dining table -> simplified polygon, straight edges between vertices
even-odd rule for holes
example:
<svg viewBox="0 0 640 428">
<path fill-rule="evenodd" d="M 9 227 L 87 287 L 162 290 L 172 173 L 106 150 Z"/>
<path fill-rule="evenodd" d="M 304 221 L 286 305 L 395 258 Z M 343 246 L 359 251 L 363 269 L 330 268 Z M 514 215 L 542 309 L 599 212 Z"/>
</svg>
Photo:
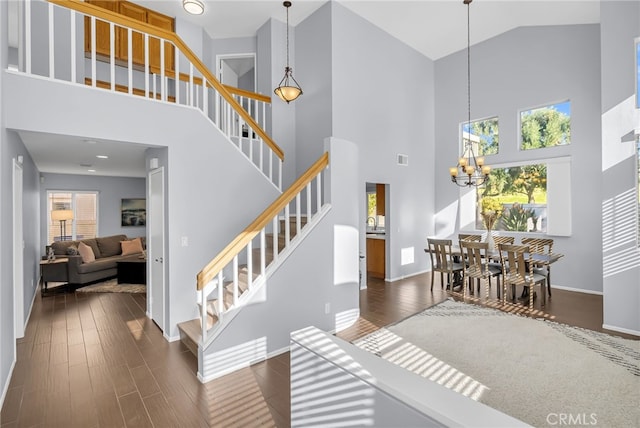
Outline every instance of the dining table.
<svg viewBox="0 0 640 428">
<path fill-rule="evenodd" d="M 565 256 L 561 253 L 524 253 L 525 259 L 529 259 L 536 267 L 545 266 L 553 264 Z M 451 245 L 451 254 L 454 258 L 454 261 L 462 256 L 462 251 L 459 245 Z M 494 249 L 487 252 L 488 258 L 496 262 L 500 262 L 500 253 L 498 249 Z M 462 286 L 462 275 L 454 272 L 453 285 L 458 286 Z M 520 299 L 528 298 L 528 288 L 524 287 L 522 295 Z M 425 248 L 424 251 L 429 254 L 429 248 Z M 546 287 L 550 287 L 549 283 Z"/>
</svg>

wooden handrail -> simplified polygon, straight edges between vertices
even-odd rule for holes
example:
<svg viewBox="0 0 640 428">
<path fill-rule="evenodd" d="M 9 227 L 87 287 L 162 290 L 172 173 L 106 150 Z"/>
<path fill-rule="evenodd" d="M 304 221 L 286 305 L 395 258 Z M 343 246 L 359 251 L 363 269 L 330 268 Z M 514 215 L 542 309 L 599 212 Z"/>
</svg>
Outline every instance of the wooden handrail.
<svg viewBox="0 0 640 428">
<path fill-rule="evenodd" d="M 293 200 L 298 193 L 329 164 L 329 154 L 326 152 L 282 194 L 224 249 L 197 274 L 197 290 L 202 290 L 241 250 L 247 246 L 250 241 L 254 239 L 267 224 L 289 203 Z"/>
<path fill-rule="evenodd" d="M 271 103 L 271 97 L 238 88 L 231 86 L 222 84 L 229 92 L 229 93 L 256 100 L 261 101 L 267 103 Z"/>
<path fill-rule="evenodd" d="M 266 133 L 257 123 L 240 105 L 226 89 L 182 40 L 178 35 L 171 31 L 165 30 L 111 11 L 99 7 L 79 0 L 47 0 L 51 3 L 91 16 L 142 32 L 172 42 L 192 64 L 194 64 L 198 70 L 205 78 L 223 97 L 245 121 L 263 140 L 280 159 L 284 161 L 284 152 Z"/>
</svg>

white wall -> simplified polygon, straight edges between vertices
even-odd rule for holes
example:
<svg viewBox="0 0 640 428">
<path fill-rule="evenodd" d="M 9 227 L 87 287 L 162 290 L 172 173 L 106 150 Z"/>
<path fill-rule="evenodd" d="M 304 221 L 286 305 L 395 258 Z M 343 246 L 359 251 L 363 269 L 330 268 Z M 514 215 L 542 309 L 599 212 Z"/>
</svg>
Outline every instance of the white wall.
<svg viewBox="0 0 640 428">
<path fill-rule="evenodd" d="M 602 73 L 601 84 L 602 104 L 601 108 L 602 122 L 602 157 L 603 185 L 602 204 L 603 254 L 604 328 L 640 335 L 640 251 L 636 236 L 637 218 L 637 163 L 634 142 L 621 143 L 621 137 L 631 130 L 640 128 L 640 110 L 634 108 L 635 99 L 634 72 L 634 38 L 640 37 L 640 2 L 601 2 L 601 60 Z"/>
<path fill-rule="evenodd" d="M 280 193 L 197 109 L 158 102 L 135 96 L 57 82 L 50 82 L 9 73 L 4 76 L 9 82 L 3 95 L 6 102 L 12 103 L 12 108 L 5 117 L 7 127 L 36 131 L 168 148 L 168 162 L 165 166 L 168 178 L 167 188 L 168 208 L 165 219 L 168 223 L 166 264 L 169 270 L 167 280 L 171 310 L 167 317 L 171 331 L 165 333 L 173 337 L 177 335 L 176 323 L 197 317 L 195 275 Z M 187 238 L 188 246 L 182 246 L 182 237 Z"/>
<path fill-rule="evenodd" d="M 424 252 L 426 238 L 433 230 L 432 222 L 434 193 L 433 180 L 434 158 L 434 79 L 433 62 L 350 11 L 338 3 L 332 2 L 330 27 L 324 30 L 332 32 L 331 87 L 331 124 L 332 136 L 355 142 L 359 148 L 358 211 L 361 251 L 365 249 L 365 234 L 366 214 L 364 200 L 366 182 L 389 184 L 389 200 L 390 212 L 387 212 L 387 279 L 396 280 L 428 269 L 428 258 Z M 396 156 L 401 153 L 409 156 L 409 166 L 397 166 Z M 403 265 L 400 255 L 403 249 L 413 255 L 414 261 Z"/>
<path fill-rule="evenodd" d="M 551 236 L 555 240 L 553 251 L 565 254 L 564 258 L 553 266 L 552 285 L 598 293 L 602 292 L 601 235 L 600 228 L 602 183 L 598 174 L 601 169 L 600 134 L 600 53 L 600 30 L 598 25 L 577 25 L 518 28 L 471 47 L 471 119 L 498 116 L 500 137 L 499 154 L 486 157 L 487 165 L 564 156 L 571 156 L 572 233 L 570 237 Z M 467 120 L 467 100 L 466 49 L 436 61 L 435 67 L 436 97 L 436 157 L 439 161 L 435 172 L 436 214 L 439 218 L 436 233 L 451 232 L 457 233 L 457 207 L 458 189 L 450 180 L 447 167 L 454 166 L 459 154 L 459 124 Z M 571 100 L 571 145 L 519 152 L 519 111 L 525 109 L 567 100 Z"/>
<path fill-rule="evenodd" d="M 288 350 L 290 332 L 312 324 L 326 331 L 342 330 L 352 324 L 359 315 L 358 256 L 357 247 L 359 219 L 356 210 L 357 174 L 353 174 L 353 166 L 358 158 L 358 150 L 354 143 L 345 141 L 331 140 L 327 148 L 330 152 L 329 178 L 324 180 L 325 198 L 329 198 L 333 208 L 329 212 L 269 279 L 263 289 L 247 304 L 221 333 L 207 350 L 204 364 L 213 365 L 218 369 L 244 363 L 251 351 L 256 352 L 264 344 L 263 356 Z M 324 311 L 329 304 L 329 312 Z"/>
</svg>

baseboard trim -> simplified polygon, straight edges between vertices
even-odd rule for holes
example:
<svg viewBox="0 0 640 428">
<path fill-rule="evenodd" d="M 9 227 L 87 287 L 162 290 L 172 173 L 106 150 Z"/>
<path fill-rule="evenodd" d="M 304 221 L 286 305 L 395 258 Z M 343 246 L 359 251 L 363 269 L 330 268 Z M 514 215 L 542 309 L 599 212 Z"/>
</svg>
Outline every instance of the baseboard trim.
<svg viewBox="0 0 640 428">
<path fill-rule="evenodd" d="M 632 335 L 636 336 L 640 336 L 640 331 L 636 330 L 629 329 L 621 327 L 609 325 L 607 324 L 603 324 L 602 327 L 604 329 L 618 332 Z"/>
<path fill-rule="evenodd" d="M 166 334 L 163 331 L 163 337 L 169 342 L 174 342 L 180 340 L 180 335 L 174 336 L 170 336 Z"/>
<path fill-rule="evenodd" d="M 219 372 L 213 373 L 205 377 L 204 378 L 199 370 L 197 376 L 198 380 L 202 383 L 206 383 L 213 380 L 244 368 L 246 368 L 289 351 L 291 347 L 287 346 L 277 350 L 267 353 L 265 357 L 248 362 L 244 362 L 227 368 Z"/>
<path fill-rule="evenodd" d="M 604 292 L 598 291 L 581 289 L 563 286 L 559 286 L 557 285 L 551 284 L 551 288 L 552 290 L 557 289 L 574 292 L 578 292 L 580 293 L 598 295 L 602 296 Z"/>
<path fill-rule="evenodd" d="M 12 376 L 16 363 L 16 359 L 14 358 L 9 371 L 8 374 L 7 378 L 3 387 L 2 394 L 0 398 L 0 408 L 2 408 L 4 404 L 4 400 L 5 400 L 11 380 Z"/>
<path fill-rule="evenodd" d="M 420 271 L 406 275 L 403 275 L 399 277 L 389 278 L 384 280 L 388 282 L 393 282 L 405 279 L 419 275 L 427 273 L 431 271 L 430 269 L 425 269 L 427 270 Z"/>
</svg>

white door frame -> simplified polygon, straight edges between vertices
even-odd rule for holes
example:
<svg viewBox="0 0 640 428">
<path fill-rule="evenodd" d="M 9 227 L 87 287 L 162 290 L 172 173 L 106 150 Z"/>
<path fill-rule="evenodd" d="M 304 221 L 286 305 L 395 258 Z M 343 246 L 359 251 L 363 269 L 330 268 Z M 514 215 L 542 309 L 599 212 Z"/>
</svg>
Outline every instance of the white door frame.
<svg viewBox="0 0 640 428">
<path fill-rule="evenodd" d="M 222 60 L 228 59 L 249 58 L 253 59 L 254 67 L 254 92 L 257 92 L 257 77 L 258 75 L 257 70 L 256 53 L 238 53 L 236 54 L 222 54 L 216 55 L 216 76 L 222 84 L 223 80 L 222 71 L 220 64 Z"/>
<path fill-rule="evenodd" d="M 23 169 L 21 164 L 14 157 L 12 174 L 13 178 L 12 190 L 13 214 L 12 224 L 13 228 L 13 276 L 14 304 L 14 333 L 16 339 L 24 337 L 25 324 L 24 319 L 24 259 L 23 214 Z"/>
<path fill-rule="evenodd" d="M 164 229 L 165 225 L 164 216 L 165 200 L 164 167 L 160 167 L 149 172 L 148 177 L 148 218 L 147 257 L 148 283 L 147 316 L 156 322 L 162 331 L 166 333 L 166 290 L 164 261 L 165 257 L 164 250 Z M 154 180 L 159 178 L 160 182 L 160 189 L 154 187 Z M 159 201 L 154 200 L 157 196 L 154 192 L 159 190 Z M 160 234 L 158 243 L 156 239 L 158 229 Z M 158 252 L 156 244 L 159 244 L 160 249 Z M 160 315 L 161 319 L 157 320 Z M 160 269 L 157 269 L 159 264 Z M 155 295 L 159 292 L 160 295 Z"/>
</svg>

